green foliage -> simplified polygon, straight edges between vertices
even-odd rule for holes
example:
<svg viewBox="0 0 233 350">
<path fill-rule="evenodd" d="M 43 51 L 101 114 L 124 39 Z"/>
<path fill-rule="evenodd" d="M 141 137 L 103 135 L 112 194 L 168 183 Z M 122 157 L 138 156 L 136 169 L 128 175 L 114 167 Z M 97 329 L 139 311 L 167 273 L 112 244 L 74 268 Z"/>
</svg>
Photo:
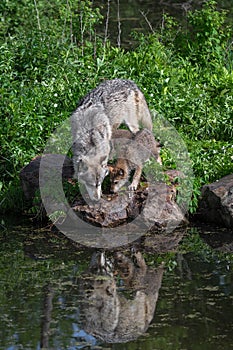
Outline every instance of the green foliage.
<svg viewBox="0 0 233 350">
<path fill-rule="evenodd" d="M 214 181 L 233 172 L 233 145 L 231 141 L 227 142 L 219 141 L 214 140 L 208 140 L 197 142 L 191 143 L 191 157 L 193 160 L 194 165 L 193 166 L 196 177 L 201 179 L 203 183 L 209 183 Z"/>
<path fill-rule="evenodd" d="M 228 44 L 228 40 L 230 37 L 230 32 L 223 26 L 225 19 L 226 12 L 224 11 L 220 12 L 216 11 L 217 2 L 213 0 L 210 0 L 205 2 L 202 10 L 196 11 L 189 13 L 188 19 L 191 26 L 191 29 L 189 33 L 188 48 L 189 48 L 191 57 L 199 62 L 207 63 L 220 62 L 225 55 Z"/>
<path fill-rule="evenodd" d="M 23 0 L 19 2 L 15 1 L 2 0 L 0 7 L 1 18 L 0 27 L 0 34 L 3 38 L 15 36 L 19 34 L 27 36 L 39 36 L 42 40 L 46 37 L 54 38 L 60 42 L 70 41 L 70 43 L 75 43 L 79 45 L 84 45 L 84 40 L 90 40 L 94 39 L 95 33 L 95 26 L 102 18 L 98 8 L 92 8 L 92 2 L 88 0 L 83 1 L 77 0 L 68 1 L 58 0 L 49 1 L 39 0 L 32 1 L 28 0 Z"/>
<path fill-rule="evenodd" d="M 1 210 L 16 208 L 13 192 L 19 185 L 18 173 L 20 169 L 36 155 L 42 153 L 47 140 L 53 130 L 68 117 L 75 108 L 79 99 L 104 79 L 125 78 L 134 80 L 142 90 L 145 95 L 151 110 L 155 110 L 173 125 L 184 140 L 191 157 L 195 178 L 193 195 L 190 207 L 191 212 L 195 211 L 200 186 L 206 182 L 213 181 L 233 171 L 232 153 L 233 125 L 233 81 L 232 58 L 232 30 L 225 25 L 226 12 L 216 10 L 216 1 L 206 1 L 202 9 L 188 13 L 187 20 L 184 26 L 175 22 L 172 18 L 165 15 L 162 28 L 153 34 L 137 36 L 138 45 L 131 51 L 113 47 L 110 42 L 100 39 L 96 34 L 96 25 L 102 21 L 99 9 L 93 7 L 92 2 L 74 0 L 67 2 L 60 0 L 45 1 L 41 0 L 33 1 L 23 0 L 19 2 L 3 0 L 0 5 L 0 93 L 1 99 L 0 114 L 1 153 L 0 158 Z M 175 167 L 174 156 L 165 144 L 162 154 L 164 170 Z M 156 116 L 154 122 L 155 137 L 162 137 L 157 134 L 158 126 Z"/>
</svg>

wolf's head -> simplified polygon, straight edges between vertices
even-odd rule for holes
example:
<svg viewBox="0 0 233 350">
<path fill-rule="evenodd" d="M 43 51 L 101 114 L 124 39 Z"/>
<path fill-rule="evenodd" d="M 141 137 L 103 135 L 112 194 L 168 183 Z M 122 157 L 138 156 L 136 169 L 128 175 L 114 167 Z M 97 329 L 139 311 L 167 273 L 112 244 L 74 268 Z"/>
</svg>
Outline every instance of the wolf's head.
<svg viewBox="0 0 233 350">
<path fill-rule="evenodd" d="M 119 167 L 115 167 L 109 167 L 110 173 L 110 184 L 111 182 L 110 192 L 115 193 L 117 193 L 126 183 L 128 179 L 128 175 L 124 169 Z"/>
<path fill-rule="evenodd" d="M 79 160 L 78 165 L 78 178 L 79 182 L 83 184 L 89 196 L 91 201 L 96 201 L 100 200 L 101 194 L 102 194 L 101 187 L 103 181 L 109 172 L 107 164 L 108 156 L 101 156 L 97 155 L 94 157 L 84 156 Z"/>
</svg>

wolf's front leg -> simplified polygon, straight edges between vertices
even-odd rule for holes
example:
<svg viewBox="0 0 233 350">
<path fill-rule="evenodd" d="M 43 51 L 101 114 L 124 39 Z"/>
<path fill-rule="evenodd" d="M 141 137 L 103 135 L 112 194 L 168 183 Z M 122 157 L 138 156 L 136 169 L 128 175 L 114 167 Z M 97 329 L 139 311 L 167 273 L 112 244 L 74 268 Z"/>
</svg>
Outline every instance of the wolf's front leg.
<svg viewBox="0 0 233 350">
<path fill-rule="evenodd" d="M 133 175 L 133 180 L 129 187 L 129 190 L 132 191 L 136 191 L 139 183 L 142 172 L 142 168 L 141 166 L 137 166 L 137 168 L 135 170 L 134 177 Z"/>
</svg>

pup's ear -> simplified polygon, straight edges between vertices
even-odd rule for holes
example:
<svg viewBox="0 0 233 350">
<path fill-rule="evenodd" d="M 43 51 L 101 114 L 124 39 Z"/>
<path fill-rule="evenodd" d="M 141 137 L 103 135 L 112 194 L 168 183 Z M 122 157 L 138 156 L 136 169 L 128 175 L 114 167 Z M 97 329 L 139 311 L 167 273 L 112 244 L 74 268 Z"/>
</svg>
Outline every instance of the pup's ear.
<svg viewBox="0 0 233 350">
<path fill-rule="evenodd" d="M 108 165 L 109 172 L 112 173 L 114 170 L 116 168 L 110 165 Z"/>
</svg>

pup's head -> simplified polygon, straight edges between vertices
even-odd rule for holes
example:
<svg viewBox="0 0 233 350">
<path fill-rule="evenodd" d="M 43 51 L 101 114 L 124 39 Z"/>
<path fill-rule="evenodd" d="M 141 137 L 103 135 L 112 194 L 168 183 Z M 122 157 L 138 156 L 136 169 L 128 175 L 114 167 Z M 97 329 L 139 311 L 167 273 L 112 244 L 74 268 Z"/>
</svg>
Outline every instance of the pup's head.
<svg viewBox="0 0 233 350">
<path fill-rule="evenodd" d="M 100 200 L 102 192 L 101 190 L 101 186 L 104 179 L 108 174 L 109 171 L 107 165 L 108 156 L 98 156 L 98 155 L 94 157 L 84 156 L 78 161 L 78 165 L 77 172 L 78 181 L 83 184 L 89 196 L 91 201 L 96 201 Z"/>
<path fill-rule="evenodd" d="M 115 193 L 119 191 L 121 187 L 123 187 L 126 183 L 128 179 L 128 176 L 124 169 L 119 167 L 109 167 L 110 175 L 110 181 L 111 185 L 110 190 L 111 193 Z"/>
</svg>

